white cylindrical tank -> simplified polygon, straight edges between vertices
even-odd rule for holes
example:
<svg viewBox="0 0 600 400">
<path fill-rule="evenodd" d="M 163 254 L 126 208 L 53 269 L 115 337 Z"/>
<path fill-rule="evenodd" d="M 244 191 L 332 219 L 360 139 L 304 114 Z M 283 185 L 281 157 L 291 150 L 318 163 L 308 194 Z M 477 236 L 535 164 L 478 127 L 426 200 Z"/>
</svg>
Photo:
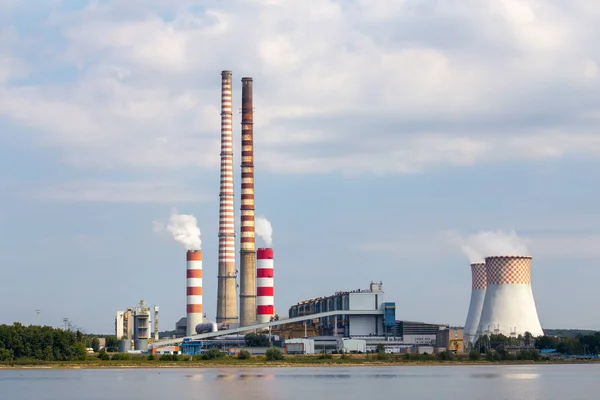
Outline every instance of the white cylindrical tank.
<svg viewBox="0 0 600 400">
<path fill-rule="evenodd" d="M 465 323 L 464 332 L 465 340 L 469 342 L 473 343 L 476 336 L 477 330 L 479 324 L 485 298 L 487 284 L 485 263 L 471 263 L 472 283 L 472 287 L 470 303 L 467 318 Z"/>
<path fill-rule="evenodd" d="M 273 249 L 269 248 L 259 248 L 257 251 L 256 275 L 257 279 L 257 295 L 256 299 L 257 309 L 257 324 L 269 322 L 275 312 L 274 307 L 274 272 Z"/>
<path fill-rule="evenodd" d="M 186 335 L 190 336 L 195 334 L 195 327 L 203 322 L 202 303 L 202 252 L 198 250 L 196 251 L 191 250 L 187 252 L 187 280 L 186 295 L 187 317 L 187 324 Z"/>
<path fill-rule="evenodd" d="M 535 336 L 544 335 L 538 316 L 531 286 L 531 263 L 532 257 L 526 256 L 495 256 L 485 258 L 487 287 L 478 330 L 478 335 L 502 333 L 507 336 L 524 335 L 526 331 Z"/>
<path fill-rule="evenodd" d="M 197 325 L 195 328 L 195 333 L 198 334 L 208 333 L 212 332 L 216 332 L 218 331 L 218 327 L 216 322 L 205 322 L 207 323 L 202 323 Z"/>
</svg>

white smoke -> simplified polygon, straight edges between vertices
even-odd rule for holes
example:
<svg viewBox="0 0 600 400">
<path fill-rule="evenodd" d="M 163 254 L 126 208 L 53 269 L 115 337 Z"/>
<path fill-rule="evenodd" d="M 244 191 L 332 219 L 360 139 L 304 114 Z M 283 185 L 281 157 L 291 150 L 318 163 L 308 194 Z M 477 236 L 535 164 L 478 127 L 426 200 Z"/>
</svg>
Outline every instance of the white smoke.
<svg viewBox="0 0 600 400">
<path fill-rule="evenodd" d="M 481 231 L 475 234 L 467 236 L 462 236 L 455 232 L 448 232 L 447 234 L 451 241 L 458 245 L 466 256 L 468 257 L 471 263 L 483 262 L 485 257 L 494 256 L 523 255 L 522 256 L 530 255 L 528 247 L 528 240 L 518 236 L 514 230 L 506 233 L 500 230 L 496 231 Z"/>
<path fill-rule="evenodd" d="M 271 247 L 273 240 L 273 230 L 270 222 L 265 217 L 261 216 L 257 216 L 255 220 L 255 233 L 262 238 L 265 243 L 266 247 Z"/>
<path fill-rule="evenodd" d="M 162 223 L 154 221 L 153 226 L 154 233 L 165 231 L 171 234 L 172 238 L 183 245 L 188 250 L 201 250 L 201 232 L 197 224 L 197 220 L 193 215 L 183 214 L 179 214 L 175 208 L 172 212 L 166 227 Z"/>
</svg>

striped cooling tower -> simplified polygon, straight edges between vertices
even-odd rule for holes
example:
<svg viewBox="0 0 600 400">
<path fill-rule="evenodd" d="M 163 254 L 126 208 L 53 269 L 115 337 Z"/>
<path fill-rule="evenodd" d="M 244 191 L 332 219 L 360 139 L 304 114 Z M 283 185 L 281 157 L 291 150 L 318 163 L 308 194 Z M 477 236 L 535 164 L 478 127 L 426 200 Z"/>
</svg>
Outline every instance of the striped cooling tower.
<svg viewBox="0 0 600 400">
<path fill-rule="evenodd" d="M 187 251 L 187 303 L 187 323 L 186 336 L 195 335 L 195 326 L 203 322 L 202 305 L 202 251 Z"/>
<path fill-rule="evenodd" d="M 538 316 L 531 286 L 531 257 L 525 256 L 495 256 L 485 258 L 487 283 L 486 292 L 478 329 L 480 335 L 488 333 L 492 334 L 499 333 L 506 335 L 523 335 L 528 332 L 535 336 L 544 335 Z"/>
<path fill-rule="evenodd" d="M 269 248 L 259 248 L 257 251 L 257 276 L 257 296 L 256 300 L 257 306 L 257 322 L 262 323 L 269 322 L 275 312 L 274 307 L 274 281 L 273 258 L 273 249 Z"/>
<path fill-rule="evenodd" d="M 222 71 L 221 110 L 221 157 L 220 184 L 219 235 L 218 279 L 217 294 L 217 304 L 216 323 L 225 324 L 237 322 L 238 318 L 237 311 L 237 290 L 235 256 L 234 198 L 233 175 L 232 109 L 232 71 Z"/>
<path fill-rule="evenodd" d="M 485 297 L 487 283 L 485 263 L 471 263 L 472 284 L 471 298 L 467 318 L 465 323 L 464 334 L 467 341 L 473 343 L 476 335 L 479 323 Z"/>
</svg>

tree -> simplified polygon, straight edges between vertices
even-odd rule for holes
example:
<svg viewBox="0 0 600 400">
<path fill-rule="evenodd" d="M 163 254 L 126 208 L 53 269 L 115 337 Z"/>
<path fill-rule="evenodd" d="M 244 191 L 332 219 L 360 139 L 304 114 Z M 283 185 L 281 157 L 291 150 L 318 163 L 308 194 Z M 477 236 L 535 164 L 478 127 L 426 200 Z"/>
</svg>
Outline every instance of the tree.
<svg viewBox="0 0 600 400">
<path fill-rule="evenodd" d="M 116 335 L 110 335 L 105 337 L 105 347 L 108 349 L 118 349 L 118 341 L 119 341 Z"/>
<path fill-rule="evenodd" d="M 251 347 L 267 347 L 269 343 L 268 337 L 263 334 L 249 333 L 244 336 L 246 346 Z"/>
<path fill-rule="evenodd" d="M 94 337 L 91 342 L 91 346 L 94 352 L 98 352 L 100 347 L 100 342 L 98 338 Z"/>
</svg>

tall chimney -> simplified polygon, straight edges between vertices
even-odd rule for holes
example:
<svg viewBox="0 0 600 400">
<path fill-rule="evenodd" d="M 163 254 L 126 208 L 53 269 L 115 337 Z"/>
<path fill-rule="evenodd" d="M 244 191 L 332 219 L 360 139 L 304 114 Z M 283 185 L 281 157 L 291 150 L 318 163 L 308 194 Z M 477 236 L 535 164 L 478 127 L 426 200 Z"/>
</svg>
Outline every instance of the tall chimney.
<svg viewBox="0 0 600 400">
<path fill-rule="evenodd" d="M 240 326 L 248 326 L 256 323 L 256 273 L 255 224 L 254 181 L 253 136 L 253 105 L 252 78 L 245 76 L 242 80 L 242 161 L 241 165 L 242 183 L 241 206 L 241 225 L 240 274 Z"/>
<path fill-rule="evenodd" d="M 219 325 L 223 324 L 236 323 L 238 319 L 237 310 L 237 290 L 235 256 L 234 198 L 233 177 L 232 118 L 232 71 L 222 71 L 221 112 L 221 142 L 220 191 L 219 229 L 218 284 L 217 293 L 217 308 L 216 321 Z"/>
<path fill-rule="evenodd" d="M 274 304 L 274 293 L 273 248 L 259 248 L 257 251 L 257 301 L 257 323 L 268 323 L 275 313 Z"/>
<path fill-rule="evenodd" d="M 190 336 L 195 334 L 195 327 L 203 322 L 202 303 L 202 252 L 198 251 L 188 250 L 186 256 L 187 263 L 186 274 L 186 287 L 187 324 L 186 335 Z"/>
</svg>

